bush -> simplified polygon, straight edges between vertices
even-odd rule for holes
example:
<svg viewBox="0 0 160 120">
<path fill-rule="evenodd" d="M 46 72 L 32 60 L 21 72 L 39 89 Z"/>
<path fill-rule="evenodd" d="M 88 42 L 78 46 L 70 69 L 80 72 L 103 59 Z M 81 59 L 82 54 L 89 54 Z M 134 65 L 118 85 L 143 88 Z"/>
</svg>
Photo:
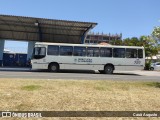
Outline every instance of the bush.
<svg viewBox="0 0 160 120">
<path fill-rule="evenodd" d="M 151 65 L 151 61 L 147 62 L 145 64 L 145 70 L 150 70 Z"/>
</svg>

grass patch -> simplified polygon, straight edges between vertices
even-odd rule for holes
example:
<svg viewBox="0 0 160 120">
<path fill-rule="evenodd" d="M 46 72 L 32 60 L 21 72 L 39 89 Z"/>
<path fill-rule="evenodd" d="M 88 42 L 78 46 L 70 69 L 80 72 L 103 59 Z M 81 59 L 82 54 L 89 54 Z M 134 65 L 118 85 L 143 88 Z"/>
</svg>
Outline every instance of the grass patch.
<svg viewBox="0 0 160 120">
<path fill-rule="evenodd" d="M 151 83 L 147 83 L 146 85 L 157 88 L 160 88 L 160 82 L 149 82 Z"/>
<path fill-rule="evenodd" d="M 96 86 L 95 88 L 96 90 L 105 91 L 106 89 L 106 87 L 102 86 Z"/>
<path fill-rule="evenodd" d="M 42 87 L 39 85 L 26 85 L 28 86 L 24 86 L 20 89 L 30 91 L 38 90 Z"/>
<path fill-rule="evenodd" d="M 0 78 L 0 109 L 4 111 L 8 110 L 11 111 L 152 111 L 160 111 L 160 89 L 156 89 L 159 88 L 159 83 L 149 82 L 116 81 L 100 80 L 50 80 L 14 79 L 4 79 Z"/>
<path fill-rule="evenodd" d="M 95 91 L 96 90 L 105 91 L 110 90 L 110 84 L 107 83 L 103 81 L 101 81 L 97 82 L 94 86 Z"/>
</svg>

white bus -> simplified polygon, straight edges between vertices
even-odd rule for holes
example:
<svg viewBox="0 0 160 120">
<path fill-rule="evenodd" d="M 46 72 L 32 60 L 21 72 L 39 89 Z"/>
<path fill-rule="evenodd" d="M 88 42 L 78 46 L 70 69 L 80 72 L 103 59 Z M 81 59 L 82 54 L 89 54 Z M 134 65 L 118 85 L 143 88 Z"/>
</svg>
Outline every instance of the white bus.
<svg viewBox="0 0 160 120">
<path fill-rule="evenodd" d="M 32 69 L 47 69 L 52 72 L 56 72 L 60 70 L 61 69 L 67 69 L 88 70 L 99 70 L 100 73 L 111 74 L 112 74 L 114 70 L 139 70 L 144 68 L 145 60 L 145 58 L 144 47 L 128 46 L 122 46 L 102 45 L 98 45 L 78 44 L 56 43 L 49 43 L 37 42 L 35 45 L 31 62 L 32 66 Z"/>
</svg>

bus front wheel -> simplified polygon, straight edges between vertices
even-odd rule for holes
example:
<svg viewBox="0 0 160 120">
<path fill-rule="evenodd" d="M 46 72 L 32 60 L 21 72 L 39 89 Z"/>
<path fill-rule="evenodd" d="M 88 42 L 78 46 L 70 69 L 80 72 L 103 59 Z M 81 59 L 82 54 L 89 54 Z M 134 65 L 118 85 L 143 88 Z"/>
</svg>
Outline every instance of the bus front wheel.
<svg viewBox="0 0 160 120">
<path fill-rule="evenodd" d="M 55 63 L 51 63 L 48 68 L 50 72 L 58 72 L 59 68 L 59 65 Z"/>
<path fill-rule="evenodd" d="M 106 74 L 112 74 L 114 69 L 112 65 L 107 65 L 106 67 L 105 65 L 104 72 Z"/>
</svg>

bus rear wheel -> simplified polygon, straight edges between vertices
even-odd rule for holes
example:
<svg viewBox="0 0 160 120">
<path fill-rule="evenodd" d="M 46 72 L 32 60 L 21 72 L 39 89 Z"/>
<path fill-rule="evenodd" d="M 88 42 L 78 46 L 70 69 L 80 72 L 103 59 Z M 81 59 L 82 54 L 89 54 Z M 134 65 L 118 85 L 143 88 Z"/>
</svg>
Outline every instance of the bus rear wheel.
<svg viewBox="0 0 160 120">
<path fill-rule="evenodd" d="M 104 72 L 106 74 L 112 74 L 114 69 L 113 66 L 109 65 L 107 65 L 106 67 L 105 65 Z"/>
<path fill-rule="evenodd" d="M 59 70 L 59 65 L 55 63 L 51 63 L 48 68 L 50 72 L 58 72 Z"/>
</svg>

